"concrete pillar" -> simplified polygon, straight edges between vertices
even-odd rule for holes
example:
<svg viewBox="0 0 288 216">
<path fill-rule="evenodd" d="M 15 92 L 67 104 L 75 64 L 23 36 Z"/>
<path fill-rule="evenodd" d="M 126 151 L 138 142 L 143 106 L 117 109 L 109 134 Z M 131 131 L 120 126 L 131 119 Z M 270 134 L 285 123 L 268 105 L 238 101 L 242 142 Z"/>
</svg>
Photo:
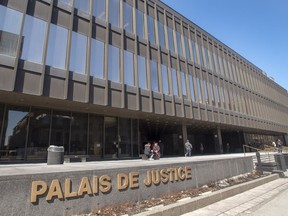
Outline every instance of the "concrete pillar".
<svg viewBox="0 0 288 216">
<path fill-rule="evenodd" d="M 185 143 L 187 139 L 187 126 L 183 124 L 182 125 L 182 135 L 183 133 L 182 138 L 183 138 L 182 141 L 183 151 L 185 149 L 184 146 Z"/>
<path fill-rule="evenodd" d="M 214 138 L 214 142 L 215 148 L 216 153 L 221 154 L 223 153 L 223 146 L 222 142 L 221 129 L 219 128 L 216 129 L 218 130 L 214 130 L 213 134 Z"/>
</svg>

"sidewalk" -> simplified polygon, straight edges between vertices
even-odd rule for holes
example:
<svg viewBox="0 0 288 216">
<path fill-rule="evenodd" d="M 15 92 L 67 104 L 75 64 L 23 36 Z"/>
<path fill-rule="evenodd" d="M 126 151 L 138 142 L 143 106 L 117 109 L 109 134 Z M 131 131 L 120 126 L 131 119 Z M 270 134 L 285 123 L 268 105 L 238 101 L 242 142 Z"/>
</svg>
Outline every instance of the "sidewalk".
<svg viewBox="0 0 288 216">
<path fill-rule="evenodd" d="M 285 173 L 286 178 L 280 178 L 247 191 L 229 198 L 220 201 L 189 213 L 184 214 L 181 216 L 209 216 L 216 216 L 246 215 L 263 216 L 283 215 L 287 215 L 287 210 L 286 208 L 287 204 L 288 184 L 288 180 L 287 176 L 288 172 Z M 285 195 L 285 199 L 280 199 Z"/>
</svg>

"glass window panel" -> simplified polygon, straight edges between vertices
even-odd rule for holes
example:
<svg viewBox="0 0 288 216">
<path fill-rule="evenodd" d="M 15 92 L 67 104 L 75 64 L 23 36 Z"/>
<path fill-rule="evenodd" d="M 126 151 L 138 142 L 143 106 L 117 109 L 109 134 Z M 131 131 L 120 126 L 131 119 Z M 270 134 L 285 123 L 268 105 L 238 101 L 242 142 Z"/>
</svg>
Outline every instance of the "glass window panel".
<svg viewBox="0 0 288 216">
<path fill-rule="evenodd" d="M 52 119 L 51 134 L 50 141 L 50 145 L 63 146 L 64 146 L 64 154 L 69 154 L 70 150 L 69 147 L 70 127 L 71 120 L 71 116 L 70 112 L 58 111 L 53 111 Z"/>
<path fill-rule="evenodd" d="M 75 0 L 74 6 L 75 8 L 84 12 L 89 13 L 89 0 Z"/>
<path fill-rule="evenodd" d="M 23 37 L 22 41 L 23 45 L 22 50 L 21 59 L 37 63 L 42 63 L 43 50 L 47 23 L 44 21 L 34 17 L 27 15 L 26 14 L 23 32 Z"/>
<path fill-rule="evenodd" d="M 214 93 L 213 86 L 211 82 L 209 82 L 210 88 L 210 92 L 213 106 L 214 104 L 215 106 L 215 102 Z"/>
<path fill-rule="evenodd" d="M 123 3 L 123 28 L 127 31 L 133 33 L 133 26 L 132 11 L 132 7 L 128 4 L 124 2 Z"/>
<path fill-rule="evenodd" d="M 47 156 L 47 149 L 49 146 L 49 140 L 51 116 L 51 110 L 47 110 L 37 109 L 33 108 L 29 115 L 30 115 L 29 132 L 28 136 L 27 149 L 27 160 L 29 160 L 40 159 L 45 160 Z"/>
<path fill-rule="evenodd" d="M 176 31 L 176 37 L 177 43 L 178 55 L 183 56 L 182 48 L 181 35 L 180 33 Z"/>
<path fill-rule="evenodd" d="M 141 56 L 138 55 L 138 77 L 139 87 L 145 89 L 147 89 L 147 82 L 146 65 L 146 61 L 145 57 Z"/>
<path fill-rule="evenodd" d="M 134 79 L 134 61 L 133 56 L 135 55 L 131 52 L 124 50 L 124 83 L 128 85 L 135 86 Z"/>
<path fill-rule="evenodd" d="M 173 30 L 169 27 L 167 27 L 168 38 L 169 48 L 170 51 L 175 52 L 175 49 L 173 35 Z"/>
<path fill-rule="evenodd" d="M 194 88 L 193 79 L 192 75 L 189 74 L 188 76 L 189 78 L 190 92 L 192 101 L 195 101 L 195 93 Z"/>
<path fill-rule="evenodd" d="M 186 84 L 185 73 L 181 71 L 181 78 L 182 92 L 184 98 L 188 97 L 187 96 Z"/>
<path fill-rule="evenodd" d="M 160 46 L 164 48 L 166 47 L 165 42 L 166 44 L 164 29 L 164 25 L 160 22 L 158 20 L 158 30 L 159 40 Z"/>
<path fill-rule="evenodd" d="M 198 45 L 199 54 L 200 58 L 200 62 L 202 67 L 205 67 L 203 57 L 204 59 L 202 49 L 202 45 Z"/>
<path fill-rule="evenodd" d="M 173 68 L 171 69 L 172 75 L 172 81 L 173 93 L 175 96 L 179 96 L 178 86 L 177 77 L 177 73 L 175 69 Z"/>
<path fill-rule="evenodd" d="M 208 51 L 206 47 L 204 47 L 205 54 L 206 60 L 206 66 L 209 70 L 210 68 L 210 63 L 209 58 Z"/>
<path fill-rule="evenodd" d="M 69 67 L 70 71 L 76 72 L 78 73 L 85 74 L 86 62 L 87 38 L 88 37 L 81 34 L 77 33 L 73 31 L 72 34 L 71 47 L 70 58 L 70 62 Z"/>
<path fill-rule="evenodd" d="M 216 88 L 216 95 L 219 106 L 220 106 L 220 102 L 221 102 L 219 90 L 217 83 L 215 86 Z"/>
<path fill-rule="evenodd" d="M 196 52 L 195 42 L 192 40 L 191 41 L 193 56 L 194 63 L 195 63 L 199 64 Z"/>
<path fill-rule="evenodd" d="M 152 16 L 147 16 L 148 26 L 148 37 L 149 41 L 155 44 L 155 29 L 154 18 L 150 17 Z"/>
<path fill-rule="evenodd" d="M 119 23 L 120 19 L 119 17 L 120 11 L 120 4 L 119 0 L 109 0 L 109 24 L 110 22 L 113 26 L 120 27 L 120 21 Z"/>
<path fill-rule="evenodd" d="M 144 20 L 144 15 L 141 11 L 137 10 L 136 11 L 136 32 L 139 37 L 144 38 L 145 38 Z"/>
<path fill-rule="evenodd" d="M 196 77 L 196 82 L 198 94 L 198 102 L 201 103 L 202 103 L 202 98 L 201 83 L 199 77 Z"/>
<path fill-rule="evenodd" d="M 216 72 L 215 67 L 215 63 L 214 59 L 213 52 L 212 53 L 209 49 L 208 51 L 210 55 L 211 62 L 212 68 L 213 71 Z"/>
<path fill-rule="evenodd" d="M 131 124 L 131 119 L 129 119 L 119 118 L 119 130 L 118 147 L 119 157 L 131 157 L 132 143 L 131 137 L 132 138 L 131 133 L 132 129 Z"/>
<path fill-rule="evenodd" d="M 104 49 L 104 43 L 98 40 L 92 38 L 91 42 L 91 46 L 90 65 L 90 75 L 95 77 L 103 79 L 104 77 Z"/>
<path fill-rule="evenodd" d="M 119 154 L 118 149 L 119 136 L 118 131 L 118 119 L 114 117 L 104 117 L 105 133 L 105 140 L 104 157 L 107 158 L 117 158 Z"/>
<path fill-rule="evenodd" d="M 151 79 L 151 83 L 152 91 L 159 92 L 158 71 L 157 62 L 156 62 L 152 60 L 150 60 L 150 65 Z"/>
<path fill-rule="evenodd" d="M 87 133 L 88 119 L 88 115 L 86 114 L 72 113 L 71 122 L 71 126 L 70 145 L 70 151 L 69 153 L 73 155 L 86 155 L 87 153 Z"/>
<path fill-rule="evenodd" d="M 0 54 L 9 56 L 16 57 L 17 48 L 20 30 L 23 16 L 23 14 L 19 12 L 0 5 Z"/>
<path fill-rule="evenodd" d="M 191 60 L 190 51 L 189 46 L 188 39 L 185 35 L 184 37 L 184 42 L 185 46 L 186 58 L 190 60 Z"/>
<path fill-rule="evenodd" d="M 0 145 L 0 151 L 1 149 L 0 156 L 1 154 L 0 160 L 25 160 L 25 147 L 27 132 L 28 125 L 29 115 L 28 109 L 20 107 L 7 107 L 6 111 L 5 116 L 2 132 L 2 139 Z"/>
<path fill-rule="evenodd" d="M 204 92 L 206 101 L 204 102 L 208 103 L 209 101 L 209 97 L 208 93 L 206 80 L 205 79 L 203 80 Z"/>
<path fill-rule="evenodd" d="M 119 48 L 115 47 L 111 45 L 109 45 L 108 50 L 108 79 L 115 82 L 120 82 L 120 59 L 119 61 L 120 56 L 120 52 Z"/>
<path fill-rule="evenodd" d="M 93 10 L 92 12 L 94 16 L 100 19 L 105 21 L 106 19 L 106 0 L 93 0 Z"/>
<path fill-rule="evenodd" d="M 162 78 L 163 93 L 167 95 L 171 94 L 170 93 L 169 90 L 169 86 L 168 73 L 167 66 L 162 64 L 161 66 Z"/>
<path fill-rule="evenodd" d="M 104 119 L 102 116 L 90 115 L 89 118 L 89 140 L 88 153 L 90 156 L 93 155 L 92 158 L 100 158 L 102 157 L 103 147 L 104 123 Z"/>
<path fill-rule="evenodd" d="M 61 3 L 67 4 L 71 6 L 72 6 L 72 0 L 58 0 L 58 2 L 63 2 Z"/>
<path fill-rule="evenodd" d="M 47 55 L 46 60 L 46 64 L 53 67 L 63 69 L 67 68 L 66 67 L 66 56 L 67 44 L 68 30 L 62 27 L 52 24 L 50 26 Z"/>
</svg>

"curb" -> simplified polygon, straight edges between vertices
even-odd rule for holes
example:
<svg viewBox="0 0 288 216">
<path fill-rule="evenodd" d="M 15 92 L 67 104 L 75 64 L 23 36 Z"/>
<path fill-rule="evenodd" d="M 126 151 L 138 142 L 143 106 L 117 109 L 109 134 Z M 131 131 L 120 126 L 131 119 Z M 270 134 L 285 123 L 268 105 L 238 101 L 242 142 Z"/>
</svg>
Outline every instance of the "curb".
<svg viewBox="0 0 288 216">
<path fill-rule="evenodd" d="M 268 176 L 248 182 L 233 186 L 213 192 L 209 194 L 192 198 L 193 199 L 183 201 L 179 203 L 178 202 L 173 204 L 167 205 L 162 207 L 158 207 L 152 210 L 143 212 L 133 215 L 134 216 L 170 216 L 181 215 L 202 208 L 206 206 L 227 198 L 234 196 L 261 185 L 275 180 L 279 178 L 279 174 L 273 174 Z"/>
</svg>

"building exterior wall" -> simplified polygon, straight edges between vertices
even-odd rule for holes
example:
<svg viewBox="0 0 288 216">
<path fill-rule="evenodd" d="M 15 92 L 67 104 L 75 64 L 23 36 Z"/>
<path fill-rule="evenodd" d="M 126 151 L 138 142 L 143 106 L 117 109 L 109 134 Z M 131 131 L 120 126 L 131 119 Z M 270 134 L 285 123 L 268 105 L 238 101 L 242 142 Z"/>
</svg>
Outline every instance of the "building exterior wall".
<svg viewBox="0 0 288 216">
<path fill-rule="evenodd" d="M 187 125 L 205 124 L 215 128 L 235 128 L 235 130 L 251 130 L 258 133 L 267 133 L 281 136 L 288 132 L 288 92 L 271 79 L 260 69 L 193 23 L 160 1 L 144 0 L 112 0 L 108 1 L 84 0 L 25 0 L 21 1 L 11 0 L 1 0 L 0 4 L 2 25 L 0 31 L 0 102 L 5 104 L 5 111 L 10 104 L 43 108 L 45 107 L 82 113 L 93 113 L 104 115 L 121 116 L 127 118 L 166 121 Z M 2 121 L 2 140 L 4 135 L 4 121 Z M 10 20 L 13 16 L 13 26 Z"/>
</svg>

